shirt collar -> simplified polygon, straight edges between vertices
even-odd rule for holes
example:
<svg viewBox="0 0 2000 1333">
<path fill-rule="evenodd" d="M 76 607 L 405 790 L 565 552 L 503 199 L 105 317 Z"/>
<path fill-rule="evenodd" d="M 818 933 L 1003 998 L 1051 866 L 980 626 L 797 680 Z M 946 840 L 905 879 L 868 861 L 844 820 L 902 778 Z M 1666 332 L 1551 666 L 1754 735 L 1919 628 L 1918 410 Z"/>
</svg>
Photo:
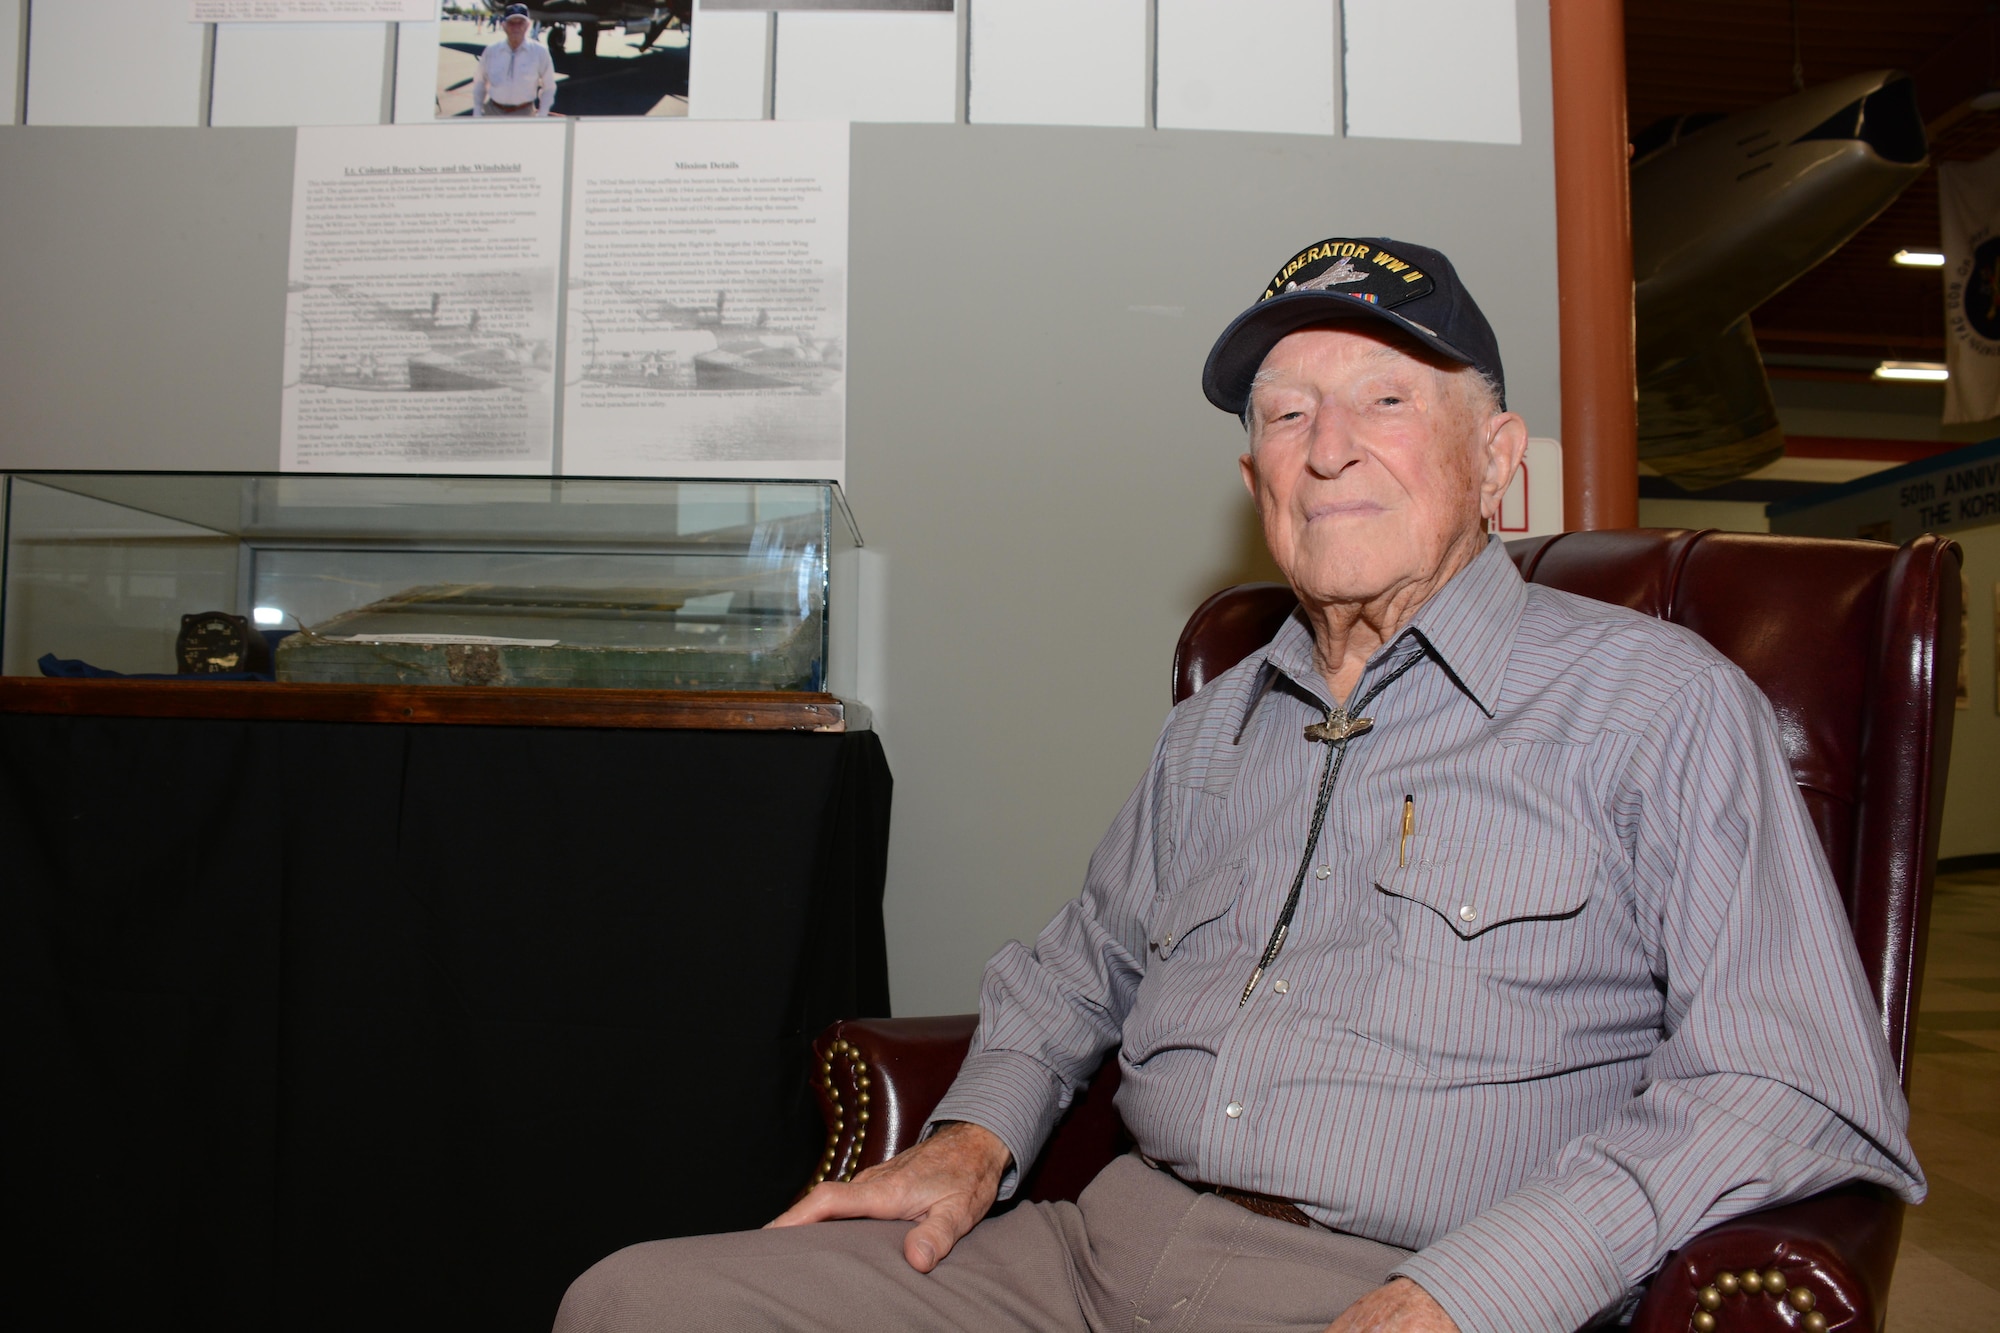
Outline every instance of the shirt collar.
<svg viewBox="0 0 2000 1333">
<path fill-rule="evenodd" d="M 1418 642 L 1466 695 L 1490 717 L 1495 713 L 1513 642 L 1526 601 L 1526 586 L 1499 536 L 1490 536 L 1484 549 L 1419 608 L 1403 631 L 1374 654 L 1367 669 L 1371 675 L 1404 653 L 1412 639 Z M 1327 688 L 1314 663 L 1311 633 L 1302 616 L 1290 617 L 1264 652 L 1269 665 L 1314 696 L 1324 698 Z"/>
</svg>

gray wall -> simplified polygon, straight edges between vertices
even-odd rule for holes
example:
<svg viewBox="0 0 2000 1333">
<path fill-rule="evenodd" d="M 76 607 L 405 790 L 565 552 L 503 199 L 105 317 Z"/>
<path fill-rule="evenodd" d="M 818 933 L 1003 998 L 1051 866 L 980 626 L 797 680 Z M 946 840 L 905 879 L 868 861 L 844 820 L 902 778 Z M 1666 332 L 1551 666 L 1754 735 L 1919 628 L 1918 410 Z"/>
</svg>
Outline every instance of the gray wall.
<svg viewBox="0 0 2000 1333">
<path fill-rule="evenodd" d="M 1293 250 L 1329 234 L 1392 234 L 1450 252 L 1500 331 L 1512 402 L 1537 434 L 1559 435 L 1553 194 L 1545 12 L 1522 7 L 1523 147 L 1210 133 L 946 126 L 855 126 L 853 144 L 849 492 L 884 590 L 862 648 L 897 786 L 889 892 L 892 990 L 899 1013 L 946 1012 L 973 1006 L 981 962 L 1007 937 L 1029 936 L 1078 885 L 1089 851 L 1142 769 L 1166 710 L 1169 655 L 1182 620 L 1209 591 L 1245 577 L 1270 576 L 1235 469 L 1241 429 L 1202 400 L 1197 377 L 1210 340 Z M 0 361 L 0 467 L 275 468 L 291 131 L 0 128 L 1 290 L 8 292 L 8 351 Z"/>
<path fill-rule="evenodd" d="M 6 292 L 5 351 L 0 357 L 0 466 L 13 468 L 276 470 L 294 130 L 137 129 L 0 127 L 0 291 Z"/>
<path fill-rule="evenodd" d="M 971 1008 L 980 964 L 1006 938 L 1030 935 L 1078 885 L 1089 852 L 1143 768 L 1167 708 L 1169 656 L 1183 619 L 1212 590 L 1247 577 L 1271 577 L 1235 467 L 1242 430 L 1203 400 L 1197 378 L 1211 339 L 1296 248 L 1328 234 L 1393 234 L 1437 245 L 1451 253 L 1500 330 L 1512 403 L 1541 435 L 1558 433 L 1552 189 L 1544 112 L 1537 149 L 1133 132 L 870 129 L 855 137 L 850 492 L 869 544 L 887 563 L 881 730 L 897 780 L 889 895 L 893 995 L 901 1013 Z M 894 186 L 922 182 L 924 207 Z"/>
</svg>

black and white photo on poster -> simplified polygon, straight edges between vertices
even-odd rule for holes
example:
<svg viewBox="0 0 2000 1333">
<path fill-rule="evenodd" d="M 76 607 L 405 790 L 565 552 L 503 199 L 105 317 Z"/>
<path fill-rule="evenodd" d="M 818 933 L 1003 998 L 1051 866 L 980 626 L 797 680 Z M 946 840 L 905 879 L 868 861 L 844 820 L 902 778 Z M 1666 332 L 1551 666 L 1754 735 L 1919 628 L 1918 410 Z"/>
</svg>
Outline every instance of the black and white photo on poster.
<svg viewBox="0 0 2000 1333">
<path fill-rule="evenodd" d="M 441 119 L 480 116 L 687 116 L 692 43 L 694 0 L 440 0 L 436 116 Z M 521 10 L 519 22 L 510 24 L 509 14 Z"/>
<path fill-rule="evenodd" d="M 577 474 L 844 480 L 848 134 L 844 123 L 692 122 L 669 129 L 638 123 L 596 122 L 577 127 L 572 159 L 568 282 L 564 340 L 564 471 Z"/>
</svg>

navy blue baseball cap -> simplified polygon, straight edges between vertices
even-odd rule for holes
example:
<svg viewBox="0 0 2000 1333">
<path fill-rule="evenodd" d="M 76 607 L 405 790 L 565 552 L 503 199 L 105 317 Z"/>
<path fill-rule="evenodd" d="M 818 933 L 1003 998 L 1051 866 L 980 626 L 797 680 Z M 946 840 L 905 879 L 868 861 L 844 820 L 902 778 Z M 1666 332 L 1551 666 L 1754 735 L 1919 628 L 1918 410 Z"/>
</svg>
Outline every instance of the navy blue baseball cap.
<svg viewBox="0 0 2000 1333">
<path fill-rule="evenodd" d="M 1477 368 L 1499 386 L 1503 408 L 1506 388 L 1494 331 L 1444 254 L 1435 250 L 1386 238 L 1336 238 L 1325 239 L 1298 252 L 1281 266 L 1254 304 L 1230 323 L 1213 346 L 1203 371 L 1203 391 L 1214 405 L 1240 417 L 1246 411 L 1253 380 L 1267 354 L 1284 337 L 1303 328 L 1354 319 L 1372 319 L 1387 323 L 1449 360 Z"/>
<path fill-rule="evenodd" d="M 510 4 L 502 14 L 502 22 L 517 17 L 525 19 L 531 18 L 526 4 Z"/>
</svg>

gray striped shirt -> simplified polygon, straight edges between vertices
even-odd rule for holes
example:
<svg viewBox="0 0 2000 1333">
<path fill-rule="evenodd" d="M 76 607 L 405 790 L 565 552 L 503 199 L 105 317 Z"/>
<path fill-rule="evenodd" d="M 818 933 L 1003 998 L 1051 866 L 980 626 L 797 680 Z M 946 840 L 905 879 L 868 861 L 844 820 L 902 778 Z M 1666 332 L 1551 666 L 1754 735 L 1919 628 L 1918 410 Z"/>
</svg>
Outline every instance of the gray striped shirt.
<svg viewBox="0 0 2000 1333">
<path fill-rule="evenodd" d="M 1365 709 L 1375 727 L 1349 743 L 1288 940 L 1246 1005 L 1237 1003 L 1295 876 L 1328 747 L 1301 734 L 1330 704 L 1302 620 L 1172 712 L 1147 773 L 1092 858 L 1083 891 L 1028 946 L 1010 943 L 987 966 L 973 1053 L 932 1120 L 967 1119 L 991 1128 L 1024 1163 L 1109 1047 L 1120 1045 L 1120 1111 L 1145 1153 L 1185 1177 L 1293 1198 L 1331 1227 L 1419 1251 L 1401 1267 L 1469 1333 L 1574 1328 L 1614 1305 L 1690 1235 L 1724 1218 L 1864 1177 L 1918 1200 L 1924 1183 L 1905 1133 L 1907 1110 L 1835 888 L 1761 691 L 1695 634 L 1625 609 L 1523 583 L 1497 538 L 1370 661 L 1354 698 L 1420 656 Z M 1402 841 L 1404 796 L 1414 796 L 1414 835 Z"/>
</svg>

